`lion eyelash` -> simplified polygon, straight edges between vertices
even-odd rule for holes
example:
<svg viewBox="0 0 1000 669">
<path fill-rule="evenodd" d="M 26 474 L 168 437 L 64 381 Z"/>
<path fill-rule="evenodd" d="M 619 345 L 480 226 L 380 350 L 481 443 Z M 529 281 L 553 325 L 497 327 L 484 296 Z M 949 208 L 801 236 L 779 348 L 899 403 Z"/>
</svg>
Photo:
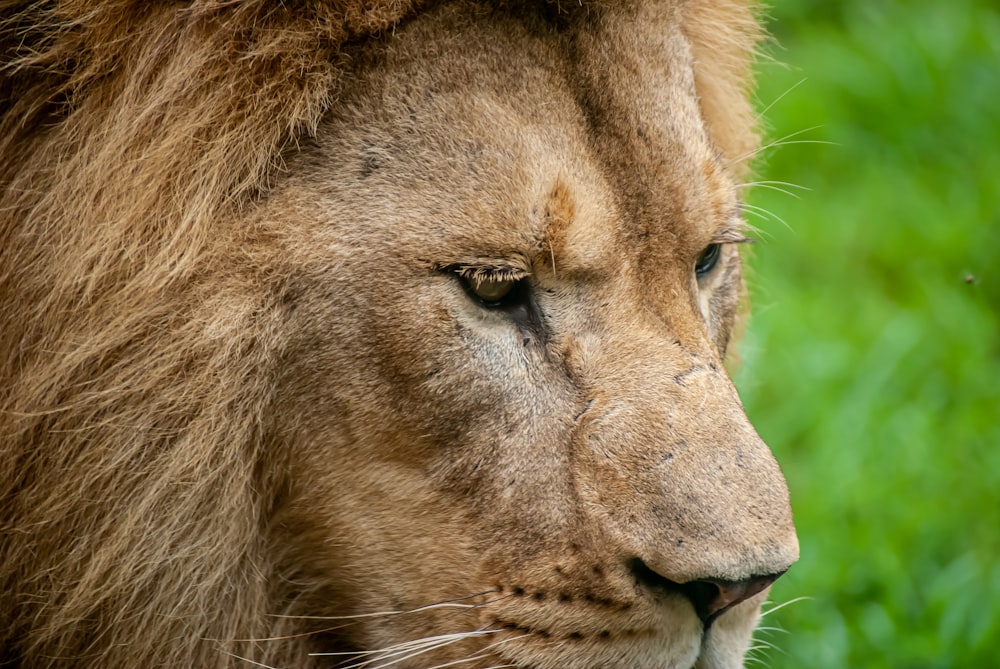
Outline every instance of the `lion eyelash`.
<svg viewBox="0 0 1000 669">
<path fill-rule="evenodd" d="M 438 266 L 439 271 L 453 273 L 477 286 L 485 282 L 517 281 L 525 278 L 531 274 L 523 268 L 505 263 L 475 262 L 471 263 L 455 263 Z"/>
<path fill-rule="evenodd" d="M 743 213 L 748 204 L 739 199 L 723 220 L 721 227 L 714 232 L 709 240 L 708 244 L 750 244 L 757 241 L 748 234 L 756 230 L 743 219 Z"/>
<path fill-rule="evenodd" d="M 757 240 L 747 234 L 749 226 L 742 224 L 739 227 L 729 226 L 715 233 L 710 240 L 710 244 L 751 244 L 756 242 Z"/>
<path fill-rule="evenodd" d="M 739 200 L 721 228 L 715 232 L 710 240 L 710 244 L 738 244 L 755 243 L 757 240 L 749 235 L 757 230 L 745 221 L 743 213 L 749 205 Z"/>
<path fill-rule="evenodd" d="M 725 230 L 713 236 L 710 243 L 715 244 L 749 244 L 756 243 L 756 239 L 748 236 L 737 230 Z"/>
</svg>

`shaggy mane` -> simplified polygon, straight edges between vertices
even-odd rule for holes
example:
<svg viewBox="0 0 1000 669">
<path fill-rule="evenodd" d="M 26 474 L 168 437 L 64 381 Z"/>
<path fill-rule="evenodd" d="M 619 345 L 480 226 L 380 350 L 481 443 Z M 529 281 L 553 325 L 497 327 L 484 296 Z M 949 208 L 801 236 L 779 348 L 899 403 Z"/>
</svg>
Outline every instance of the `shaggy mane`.
<svg viewBox="0 0 1000 669">
<path fill-rule="evenodd" d="M 282 464 L 268 444 L 271 381 L 283 358 L 282 275 L 271 240 L 240 218 L 280 166 L 280 153 L 314 128 L 336 99 L 341 76 L 350 65 L 344 46 L 388 30 L 418 10 L 421 0 L 331 0 L 327 1 L 209 0 L 164 3 L 135 0 L 0 1 L 0 651 L 0 665 L 78 658 L 96 666 L 220 666 L 250 655 L 260 662 L 311 665 L 312 658 L 295 655 L 290 644 L 251 641 L 283 634 L 279 614 L 295 612 L 294 595 L 280 589 L 274 563 L 281 547 L 268 545 L 268 511 L 282 487 Z M 694 44 L 704 113 L 717 144 L 733 162 L 744 163 L 756 142 L 746 98 L 750 56 L 757 34 L 753 18 L 740 2 L 691 0 L 684 29 Z"/>
</svg>

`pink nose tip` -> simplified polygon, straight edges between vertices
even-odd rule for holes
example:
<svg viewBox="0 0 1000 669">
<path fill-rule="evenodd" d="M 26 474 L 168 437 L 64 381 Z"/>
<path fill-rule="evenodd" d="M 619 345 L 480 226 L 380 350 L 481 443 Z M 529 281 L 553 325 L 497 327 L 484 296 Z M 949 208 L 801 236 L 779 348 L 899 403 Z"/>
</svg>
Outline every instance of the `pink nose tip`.
<svg viewBox="0 0 1000 669">
<path fill-rule="evenodd" d="M 730 581 L 719 579 L 705 579 L 684 583 L 680 587 L 691 601 L 698 615 L 706 625 L 710 624 L 714 619 L 729 609 L 761 592 L 773 583 L 782 573 L 755 577 L 739 581 Z"/>
</svg>

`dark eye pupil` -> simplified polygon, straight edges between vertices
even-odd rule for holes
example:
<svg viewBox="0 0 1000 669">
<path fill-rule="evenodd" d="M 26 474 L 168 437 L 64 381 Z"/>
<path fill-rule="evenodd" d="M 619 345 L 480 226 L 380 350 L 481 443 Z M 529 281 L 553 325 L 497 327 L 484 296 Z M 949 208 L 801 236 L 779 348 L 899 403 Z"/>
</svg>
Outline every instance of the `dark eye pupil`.
<svg viewBox="0 0 1000 669">
<path fill-rule="evenodd" d="M 706 247 L 697 260 L 695 266 L 695 270 L 697 277 L 701 277 L 709 273 L 717 264 L 721 254 L 721 245 L 714 243 Z"/>
</svg>

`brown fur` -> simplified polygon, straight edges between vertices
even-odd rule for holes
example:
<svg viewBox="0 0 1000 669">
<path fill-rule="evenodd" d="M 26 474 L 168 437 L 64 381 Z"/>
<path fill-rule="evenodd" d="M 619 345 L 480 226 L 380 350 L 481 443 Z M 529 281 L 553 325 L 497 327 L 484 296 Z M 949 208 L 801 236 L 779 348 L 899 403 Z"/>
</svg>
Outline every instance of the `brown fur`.
<svg viewBox="0 0 1000 669">
<path fill-rule="evenodd" d="M 756 28 L 748 7 L 734 0 L 452 3 L 341 0 L 277 3 L 254 0 L 174 2 L 0 2 L 0 666 L 248 666 L 243 658 L 275 666 L 331 666 L 341 659 L 312 653 L 373 650 L 449 632 L 482 632 L 397 665 L 416 668 L 474 656 L 465 666 L 583 667 L 738 666 L 755 622 L 760 596 L 720 616 L 706 636 L 687 599 L 642 588 L 628 568 L 635 558 L 676 583 L 707 578 L 735 579 L 785 570 L 797 554 L 784 482 L 721 370 L 741 286 L 737 248 L 727 243 L 719 269 L 698 282 L 690 268 L 707 243 L 731 239 L 738 180 L 756 143 L 746 93 Z M 526 277 L 534 302 L 506 313 L 478 305 L 459 287 L 461 273 Z M 357 618 L 456 598 L 472 606 Z"/>
</svg>

